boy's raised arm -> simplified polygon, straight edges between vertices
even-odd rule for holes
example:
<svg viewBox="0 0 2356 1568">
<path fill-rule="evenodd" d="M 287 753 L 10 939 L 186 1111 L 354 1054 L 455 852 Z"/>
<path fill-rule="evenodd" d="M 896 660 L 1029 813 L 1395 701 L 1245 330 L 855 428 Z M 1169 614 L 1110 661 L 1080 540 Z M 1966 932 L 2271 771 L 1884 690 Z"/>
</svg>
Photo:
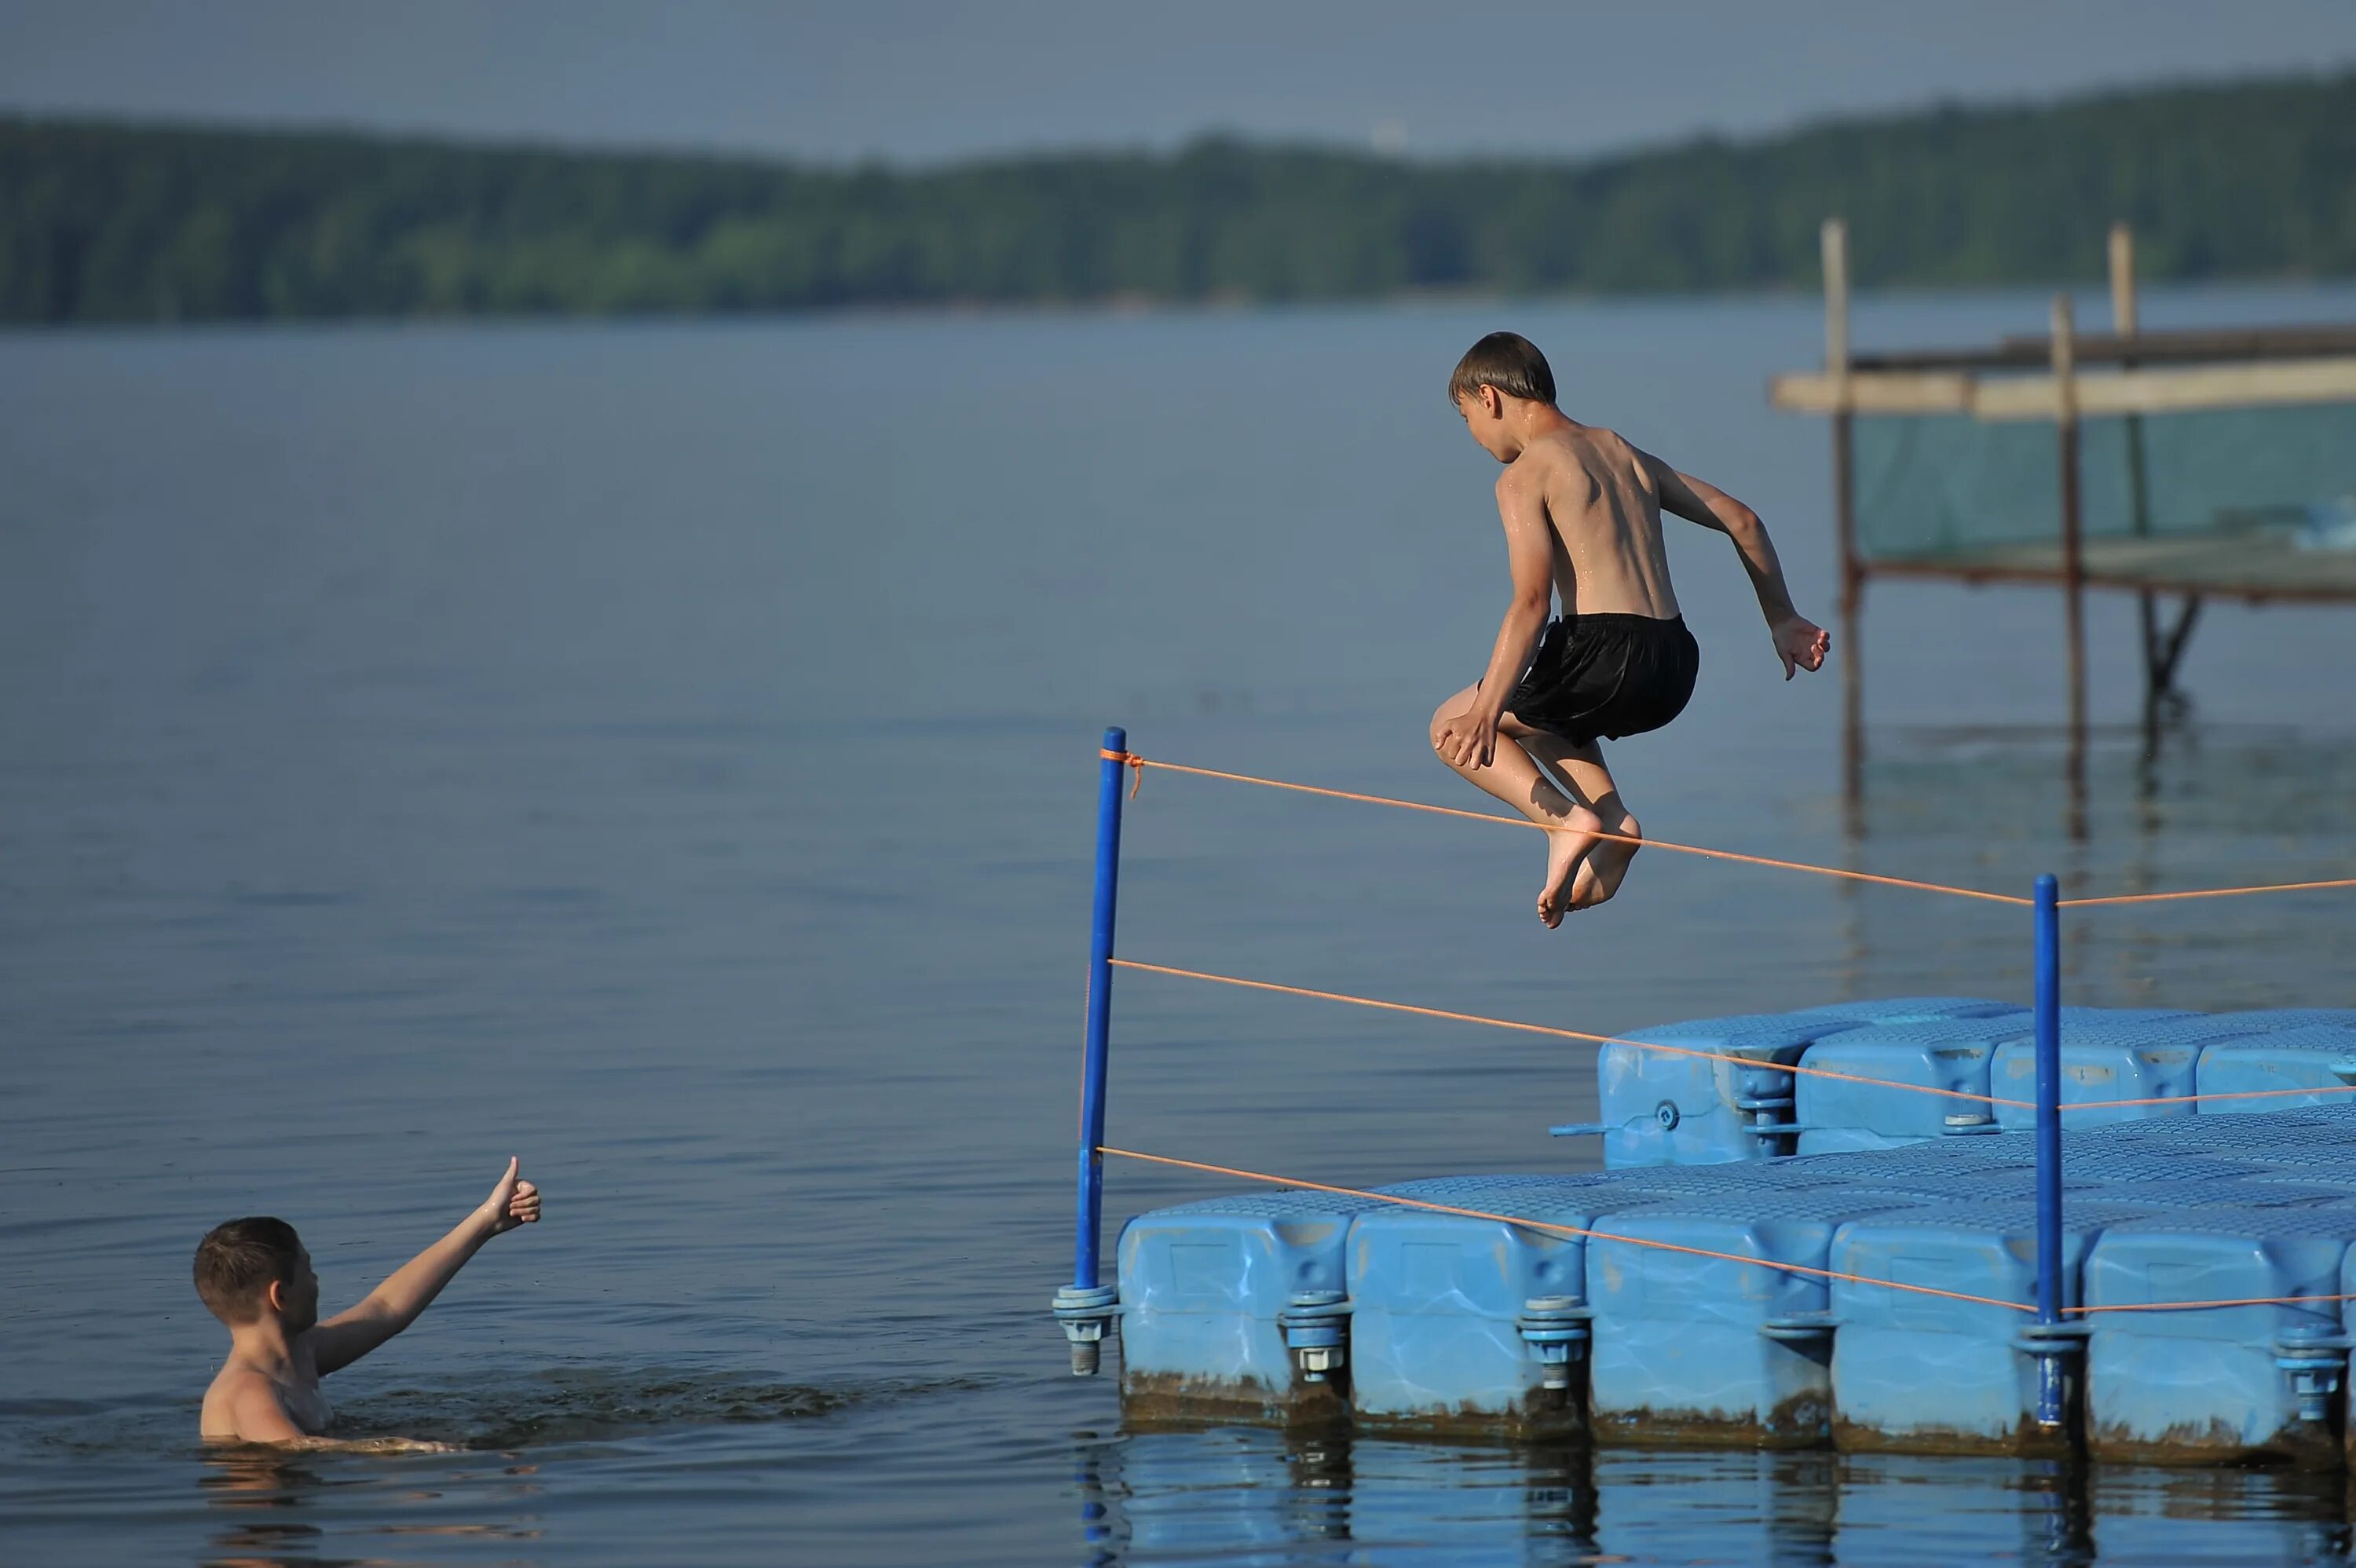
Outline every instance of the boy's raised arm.
<svg viewBox="0 0 2356 1568">
<path fill-rule="evenodd" d="M 1638 453 L 1655 485 L 1662 509 L 1730 536 L 1751 581 L 1788 681 L 1799 667 L 1813 671 L 1822 667 L 1829 648 L 1829 635 L 1795 611 L 1778 557 L 1762 521 L 1751 508 L 1708 483 L 1680 472 L 1650 453 Z"/>
<path fill-rule="evenodd" d="M 452 1231 L 400 1268 L 354 1307 L 317 1325 L 310 1333 L 316 1373 L 323 1376 L 345 1367 L 409 1327 L 481 1245 L 491 1237 L 540 1218 L 541 1201 L 536 1185 L 519 1178 L 519 1161 L 513 1157 L 490 1196 Z"/>
</svg>

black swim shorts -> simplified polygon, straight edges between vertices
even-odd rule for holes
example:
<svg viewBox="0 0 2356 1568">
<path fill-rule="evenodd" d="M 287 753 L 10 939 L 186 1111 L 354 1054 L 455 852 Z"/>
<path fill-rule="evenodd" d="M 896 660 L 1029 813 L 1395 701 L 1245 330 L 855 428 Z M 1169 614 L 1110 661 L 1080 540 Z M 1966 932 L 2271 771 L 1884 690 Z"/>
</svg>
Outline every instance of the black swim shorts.
<svg viewBox="0 0 2356 1568">
<path fill-rule="evenodd" d="M 1698 670 L 1698 648 L 1681 616 L 1665 620 L 1633 613 L 1593 613 L 1557 618 L 1547 626 L 1528 670 L 1512 690 L 1505 709 L 1523 723 L 1583 745 L 1600 737 L 1615 739 L 1660 729 L 1678 716 L 1691 697 Z"/>
</svg>

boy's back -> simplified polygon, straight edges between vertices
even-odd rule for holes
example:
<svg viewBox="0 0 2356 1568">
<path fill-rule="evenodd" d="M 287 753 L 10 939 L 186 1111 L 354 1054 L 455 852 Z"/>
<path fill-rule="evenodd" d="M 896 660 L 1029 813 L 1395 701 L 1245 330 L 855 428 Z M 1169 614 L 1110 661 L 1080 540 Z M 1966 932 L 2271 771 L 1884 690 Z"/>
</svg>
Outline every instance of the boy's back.
<svg viewBox="0 0 2356 1568">
<path fill-rule="evenodd" d="M 1568 422 L 1569 428 L 1542 434 L 1526 445 L 1497 482 L 1502 506 L 1521 496 L 1541 502 L 1554 537 L 1554 588 L 1565 615 L 1625 613 L 1668 621 L 1680 614 L 1666 560 L 1661 527 L 1659 486 L 1645 455 L 1609 429 Z"/>
</svg>

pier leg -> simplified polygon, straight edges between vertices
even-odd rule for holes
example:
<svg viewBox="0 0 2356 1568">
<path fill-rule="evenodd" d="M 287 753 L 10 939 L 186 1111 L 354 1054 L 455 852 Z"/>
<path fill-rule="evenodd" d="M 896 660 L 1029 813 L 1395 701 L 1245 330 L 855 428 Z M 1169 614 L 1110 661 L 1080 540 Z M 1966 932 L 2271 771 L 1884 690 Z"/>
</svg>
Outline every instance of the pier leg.
<svg viewBox="0 0 2356 1568">
<path fill-rule="evenodd" d="M 1079 1125 L 1076 1221 L 1072 1284 L 1056 1294 L 1053 1307 L 1070 1343 L 1074 1375 L 1090 1375 L 1098 1370 L 1099 1344 L 1116 1309 L 1117 1288 L 1099 1285 L 1102 1173 L 1101 1151 L 1108 1074 L 1109 1007 L 1126 752 L 1126 731 L 1113 726 L 1104 732 L 1101 757 L 1093 917 Z"/>
<path fill-rule="evenodd" d="M 1846 822 L 1852 837 L 1861 831 L 1864 747 L 1861 683 L 1861 598 L 1866 569 L 1858 547 L 1855 512 L 1852 411 L 1849 404 L 1848 378 L 1850 368 L 1848 256 L 1845 219 L 1834 218 L 1822 224 L 1820 244 L 1825 293 L 1826 368 L 1839 389 L 1831 421 L 1835 517 L 1840 557 L 1838 608 L 1840 640 L 1834 650 L 1841 665 L 1843 698 L 1843 785 Z"/>
<path fill-rule="evenodd" d="M 2120 368 L 2134 369 L 2138 362 L 2132 347 L 2138 330 L 2138 304 L 2132 230 L 2125 222 L 2113 223 L 2108 244 L 2113 329 L 2121 345 Z M 2158 751 L 2160 699 L 2167 682 L 2158 670 L 2159 637 L 2156 592 L 2147 586 L 2137 591 L 2138 624 L 2147 677 L 2144 709 L 2144 768 L 2147 788 L 2157 787 L 2152 769 Z M 2125 420 L 2131 533 L 2147 538 L 2151 532 L 2147 465 L 2142 415 L 2130 413 Z"/>
<path fill-rule="evenodd" d="M 1832 416 L 1836 510 L 1841 560 L 1837 606 L 1841 642 L 1838 653 L 1842 676 L 1843 793 L 1847 826 L 1853 836 L 1862 831 L 1865 741 L 1862 701 L 1861 620 L 1865 571 L 1855 540 L 1852 415 L 1843 411 Z"/>
<path fill-rule="evenodd" d="M 2086 838 L 2088 711 L 2083 609 L 2084 577 L 2080 463 L 2080 436 L 2074 382 L 2074 341 L 2070 297 L 2066 293 L 2054 296 L 2051 313 L 2051 367 L 2059 396 L 2058 416 L 2060 528 L 2062 556 L 2066 648 L 2069 676 L 2067 779 L 2070 801 L 2068 827 L 2073 841 Z"/>
<path fill-rule="evenodd" d="M 2060 953 L 2056 879 L 2049 872 L 2036 880 L 2034 899 L 2035 954 L 2036 1156 L 2038 1215 L 2037 1253 L 2037 1323 L 2049 1333 L 2062 1324 L 2062 1183 L 2060 1123 Z M 2061 1355 L 2050 1352 L 2039 1356 L 2037 1421 L 2040 1427 L 2059 1428 L 2064 1421 L 2063 1366 Z"/>
</svg>

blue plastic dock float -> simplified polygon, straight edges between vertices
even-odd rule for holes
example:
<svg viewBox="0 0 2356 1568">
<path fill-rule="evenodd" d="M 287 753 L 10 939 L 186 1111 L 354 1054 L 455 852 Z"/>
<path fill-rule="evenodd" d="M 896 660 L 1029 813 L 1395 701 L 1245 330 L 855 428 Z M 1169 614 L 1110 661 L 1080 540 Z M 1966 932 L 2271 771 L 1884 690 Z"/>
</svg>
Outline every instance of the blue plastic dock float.
<svg viewBox="0 0 2356 1568">
<path fill-rule="evenodd" d="M 2356 1090 L 2356 1028 L 2311 1023 L 2271 1029 L 2205 1046 L 2199 1066 L 2200 1112 L 2206 1115 L 2259 1112 L 2348 1099 Z M 2299 1088 L 2315 1090 L 2314 1094 L 2284 1097 L 2269 1092 Z"/>
<path fill-rule="evenodd" d="M 1584 1410 L 1569 1396 L 1571 1362 L 1584 1357 L 1586 1275 L 1585 1238 L 1413 1208 L 1378 1206 L 1353 1220 L 1349 1243 L 1352 1405 L 1370 1424 L 1443 1433 L 1459 1428 L 1532 1434 L 1580 1429 Z M 1626 1185 L 1605 1176 L 1463 1176 L 1403 1183 L 1383 1190 L 1434 1203 L 1502 1213 L 1579 1230 L 1590 1229 Z M 1559 1320 L 1559 1358 L 1533 1354 L 1531 1303 L 1540 1303 L 1537 1320 Z"/>
<path fill-rule="evenodd" d="M 1612 1167 L 1715 1163 L 1767 1158 L 1791 1153 L 1794 1076 L 1772 1065 L 1794 1063 L 1817 1041 L 1857 1028 L 1856 1020 L 1843 1016 L 1776 1014 L 1699 1019 L 1636 1031 L 1601 1049 L 1596 1069 L 1605 1163 Z M 1757 1066 L 1711 1058 L 1740 1057 Z M 1644 1045 L 1675 1046 L 1675 1051 L 1645 1050 Z"/>
<path fill-rule="evenodd" d="M 1336 1391 L 1328 1368 L 1304 1367 L 1301 1339 L 1323 1337 L 1306 1325 L 1287 1330 L 1286 1314 L 1346 1303 L 1345 1245 L 1352 1219 L 1377 1206 L 1370 1200 L 1314 1192 L 1263 1190 L 1161 1210 L 1129 1221 L 1118 1247 L 1124 1398 L 1137 1405 L 1183 1414 L 1223 1413 L 1286 1420 L 1332 1413 Z"/>
<path fill-rule="evenodd" d="M 1825 1270 L 1836 1232 L 1844 1223 L 1917 1205 L 1916 1195 L 1847 1187 L 1816 1191 L 1745 1191 L 1671 1199 L 1607 1217 L 1601 1228 L 1628 1241 L 1596 1239 L 1588 1243 L 1587 1274 L 1596 1336 L 1590 1354 L 1590 1424 L 1598 1435 L 1643 1440 L 1738 1442 L 1767 1447 L 1819 1446 L 1829 1435 L 1831 1413 L 1829 1366 L 1834 1331 L 1826 1279 L 1762 1264 Z"/>
<path fill-rule="evenodd" d="M 1796 1153 L 1809 1155 L 1890 1147 L 1936 1137 L 1996 1131 L 1995 1107 L 1954 1094 L 1990 1096 L 1990 1065 L 1998 1046 L 2029 1039 L 2034 1024 L 2029 1014 L 2016 1012 L 1983 1017 L 1861 1026 L 1812 1045 L 1802 1060 L 1806 1067 L 1948 1093 L 1911 1093 L 1903 1088 L 1802 1074 L 1796 1082 L 1796 1118 L 1800 1126 Z"/>
<path fill-rule="evenodd" d="M 1267 1189 L 1137 1216 L 1117 1247 L 1124 1402 L 1134 1418 L 1357 1423 L 1393 1431 L 1922 1452 L 2051 1453 L 2075 1446 L 2140 1460 L 2344 1463 L 2356 1268 L 2356 1094 L 2335 1093 L 2356 1036 L 2341 1013 L 2200 1015 L 2067 1009 L 2057 1034 L 2068 1115 L 2040 1166 L 2040 1138 L 1922 1087 L 2015 1098 L 2033 1015 L 1970 998 L 1908 997 L 1803 1013 L 1698 1020 L 1630 1036 L 1737 1059 L 1714 1061 L 1612 1046 L 1598 1059 L 1603 1104 L 1622 1119 L 1604 1171 L 1449 1177 L 1370 1189 L 1368 1197 Z M 2061 1200 L 2050 1301 L 2040 1304 L 2040 1187 Z M 1777 1062 L 1887 1080 L 1865 1084 L 1775 1072 Z M 2199 1095 L 2201 1102 L 2142 1107 L 2111 1102 Z M 2276 1088 L 2292 1093 L 2252 1101 L 2207 1098 Z"/>
<path fill-rule="evenodd" d="M 2088 1355 L 2090 1445 L 2098 1457 L 2263 1459 L 2335 1468 L 2341 1461 L 2332 1417 L 2348 1361 L 2340 1292 L 2350 1243 L 2356 1240 L 2356 1201 L 2330 1208 L 2230 1209 L 2230 1191 L 2216 1210 L 2170 1212 L 2111 1228 L 2098 1240 L 2085 1264 L 2085 1304 L 2091 1308 L 2132 1308 L 2170 1301 L 2254 1302 L 2300 1296 L 2324 1297 L 2311 1305 L 2222 1305 L 2194 1310 L 2093 1312 Z"/>
<path fill-rule="evenodd" d="M 1831 1314 L 1837 1323 L 1832 1374 L 1837 1445 L 1854 1451 L 2040 1454 L 2067 1450 L 2068 1438 L 2041 1429 L 2035 1419 L 2036 1367 L 2020 1342 L 2027 1319 L 2009 1307 L 1837 1279 L 1831 1285 Z M 2027 1307 L 2034 1302 L 2036 1211 L 2032 1201 L 1951 1201 L 1845 1225 L 1830 1255 L 1832 1269 L 1871 1281 L 1895 1281 Z M 2065 1201 L 2062 1306 L 2079 1305 L 2081 1263 L 2090 1239 L 2109 1224 L 2147 1217 L 2158 1211 L 2136 1202 L 2097 1197 Z"/>
<path fill-rule="evenodd" d="M 2265 1009 L 2212 1015 L 2222 1019 L 2237 1023 L 2249 1023 L 2258 1029 L 2277 1030 L 2317 1025 L 2356 1029 L 2356 1008 L 2291 1008 L 2287 1009 Z"/>
<path fill-rule="evenodd" d="M 2129 1105 L 2073 1113 L 2068 1124 L 2076 1128 L 2158 1116 L 2192 1115 L 2198 1068 L 2205 1048 L 2257 1032 L 2256 1028 L 2195 1014 L 2151 1017 L 2083 1015 L 2063 1020 L 2062 1045 L 2064 1099 L 2074 1104 L 2182 1097 L 2184 1103 L 2158 1105 Z M 2034 1096 L 2035 1064 L 2029 1043 L 2016 1040 L 1999 1048 L 1990 1069 L 1994 1093 L 2003 1099 L 2027 1100 Z M 2034 1122 L 2033 1111 L 2023 1106 L 1999 1105 L 1997 1119 L 2006 1129 L 2027 1128 Z"/>
<path fill-rule="evenodd" d="M 2028 1012 L 2020 1004 L 1976 997 L 1902 997 L 1837 1003 L 1804 1009 L 1788 1016 L 1804 1019 L 1828 1018 L 1874 1024 L 1896 1024 L 1941 1021 L 1945 1019 L 1991 1018 Z"/>
</svg>

